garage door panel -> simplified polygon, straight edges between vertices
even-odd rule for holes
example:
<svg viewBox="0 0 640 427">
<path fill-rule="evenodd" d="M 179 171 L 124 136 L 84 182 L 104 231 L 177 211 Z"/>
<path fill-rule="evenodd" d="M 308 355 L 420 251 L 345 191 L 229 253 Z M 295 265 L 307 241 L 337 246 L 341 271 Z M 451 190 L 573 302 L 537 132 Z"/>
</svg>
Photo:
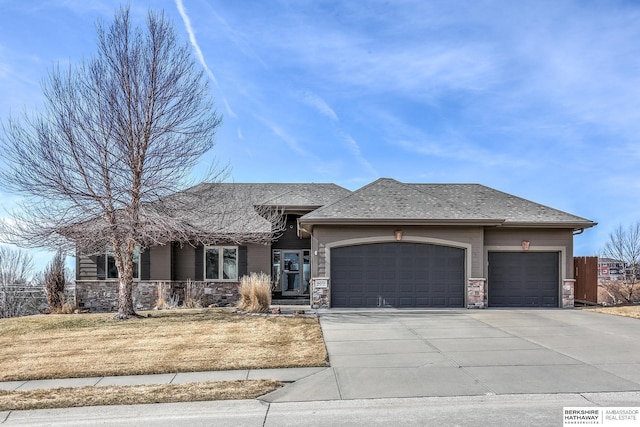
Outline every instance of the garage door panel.
<svg viewBox="0 0 640 427">
<path fill-rule="evenodd" d="M 452 297 L 450 298 L 449 299 L 449 306 L 462 306 L 464 303 L 464 299 L 461 297 Z"/>
<path fill-rule="evenodd" d="M 376 281 L 380 280 L 381 276 L 379 271 L 372 271 L 370 270 L 365 272 L 365 276 L 368 282 L 369 281 Z M 362 274 L 362 272 L 358 272 L 361 274 Z"/>
<path fill-rule="evenodd" d="M 398 291 L 401 293 L 406 293 L 413 294 L 415 291 L 415 287 L 413 284 L 409 283 L 400 283 L 398 287 Z"/>
<path fill-rule="evenodd" d="M 431 301 L 432 301 L 432 304 L 430 305 L 437 307 L 445 307 L 447 306 L 447 302 L 446 298 L 440 297 L 433 297 Z"/>
<path fill-rule="evenodd" d="M 399 307 L 462 307 L 464 302 L 464 275 L 465 253 L 463 249 L 424 244 L 395 243 L 368 244 L 332 249 L 331 254 L 331 283 L 332 305 L 338 307 L 373 306 L 377 305 Z M 360 262 L 349 265 L 344 259 L 360 258 Z M 360 273 L 349 276 L 348 271 Z M 365 301 L 363 295 L 369 295 Z M 341 268 L 334 268 L 336 264 Z"/>
<path fill-rule="evenodd" d="M 488 258 L 489 262 L 488 281 L 488 298 L 490 307 L 558 307 L 559 301 L 559 254 L 555 252 L 490 252 Z"/>
<path fill-rule="evenodd" d="M 384 295 L 395 293 L 397 286 L 395 283 L 391 282 L 386 282 L 382 284 L 381 289 Z"/>
<path fill-rule="evenodd" d="M 390 271 L 386 270 L 381 272 L 380 277 L 382 280 L 389 281 L 394 281 L 396 278 L 396 272 L 394 271 Z"/>
<path fill-rule="evenodd" d="M 409 297 L 405 298 L 400 298 L 399 301 L 399 307 L 413 307 L 415 304 L 414 298 L 412 297 Z"/>
<path fill-rule="evenodd" d="M 414 276 L 413 271 L 403 270 L 401 270 L 398 275 L 399 279 L 403 281 L 406 281 L 413 280 Z"/>
</svg>

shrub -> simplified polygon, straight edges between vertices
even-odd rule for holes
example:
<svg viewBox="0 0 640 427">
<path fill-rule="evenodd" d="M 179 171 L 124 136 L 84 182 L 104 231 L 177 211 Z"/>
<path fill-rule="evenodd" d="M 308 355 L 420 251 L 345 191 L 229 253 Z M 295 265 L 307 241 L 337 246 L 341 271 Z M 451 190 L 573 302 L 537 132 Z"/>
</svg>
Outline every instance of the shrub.
<svg viewBox="0 0 640 427">
<path fill-rule="evenodd" d="M 202 308 L 203 305 L 202 302 L 204 294 L 203 288 L 201 284 L 194 283 L 188 280 L 185 289 L 185 298 L 183 304 L 183 308 Z"/>
<path fill-rule="evenodd" d="M 271 280 L 269 275 L 262 273 L 252 273 L 248 276 L 242 276 L 239 290 L 240 294 L 240 298 L 238 302 L 238 308 L 247 312 L 269 312 L 271 301 Z"/>
<path fill-rule="evenodd" d="M 44 273 L 44 283 L 47 296 L 47 300 L 52 313 L 59 313 L 63 312 L 66 303 L 65 292 L 65 287 L 67 282 L 66 277 L 65 256 L 62 250 L 58 250 L 53 258 L 47 266 Z"/>
<path fill-rule="evenodd" d="M 170 292 L 170 288 L 165 283 L 161 282 L 162 283 L 158 283 L 157 294 L 157 299 L 155 307 L 156 310 L 168 309 L 172 309 L 177 307 L 178 303 L 178 296 Z"/>
</svg>

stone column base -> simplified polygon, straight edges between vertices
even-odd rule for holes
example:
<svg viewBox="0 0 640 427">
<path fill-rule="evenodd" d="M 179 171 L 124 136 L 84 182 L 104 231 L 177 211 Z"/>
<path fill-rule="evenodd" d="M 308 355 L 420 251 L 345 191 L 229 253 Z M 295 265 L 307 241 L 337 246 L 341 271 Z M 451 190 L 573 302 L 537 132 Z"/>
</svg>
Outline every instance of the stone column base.
<svg viewBox="0 0 640 427">
<path fill-rule="evenodd" d="M 310 306 L 313 308 L 330 308 L 329 290 L 328 286 L 329 278 L 313 278 L 311 281 L 311 295 Z"/>
<path fill-rule="evenodd" d="M 562 289 L 562 308 L 574 308 L 575 286 L 576 279 L 564 279 Z"/>
<path fill-rule="evenodd" d="M 484 309 L 488 307 L 487 298 L 487 280 L 484 278 L 469 278 L 467 288 L 467 309 L 473 309 L 475 308 L 480 309 Z"/>
</svg>

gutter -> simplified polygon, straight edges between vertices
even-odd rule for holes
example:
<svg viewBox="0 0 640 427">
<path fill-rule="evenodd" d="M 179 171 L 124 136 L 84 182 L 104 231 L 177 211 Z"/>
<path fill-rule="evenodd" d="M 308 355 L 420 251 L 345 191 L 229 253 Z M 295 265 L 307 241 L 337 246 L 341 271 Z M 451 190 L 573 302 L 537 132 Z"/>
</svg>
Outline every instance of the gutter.
<svg viewBox="0 0 640 427">
<path fill-rule="evenodd" d="M 597 223 L 589 221 L 573 222 L 510 222 L 503 219 L 424 219 L 420 218 L 412 219 L 399 219 L 383 218 L 379 219 L 371 218 L 361 219 L 327 218 L 305 218 L 303 217 L 298 219 L 298 226 L 306 232 L 305 226 L 322 225 L 391 225 L 395 226 L 406 225 L 445 226 L 480 226 L 510 228 L 549 228 L 583 230 L 576 234 L 582 233 L 587 228 L 595 227 Z"/>
<path fill-rule="evenodd" d="M 443 226 L 458 226 L 462 225 L 471 226 L 499 226 L 504 223 L 504 219 L 435 219 L 413 218 L 408 219 L 380 218 L 357 218 L 353 219 L 335 218 L 305 218 L 303 217 L 298 220 L 300 225 L 392 225 L 396 226 L 401 225 L 420 225 Z"/>
<path fill-rule="evenodd" d="M 589 221 L 579 222 L 564 222 L 560 221 L 558 222 L 506 222 L 501 225 L 501 227 L 508 228 L 565 228 L 563 229 L 571 228 L 575 230 L 583 230 L 579 234 L 585 230 L 585 229 L 593 227 L 597 225 L 597 223 Z"/>
</svg>

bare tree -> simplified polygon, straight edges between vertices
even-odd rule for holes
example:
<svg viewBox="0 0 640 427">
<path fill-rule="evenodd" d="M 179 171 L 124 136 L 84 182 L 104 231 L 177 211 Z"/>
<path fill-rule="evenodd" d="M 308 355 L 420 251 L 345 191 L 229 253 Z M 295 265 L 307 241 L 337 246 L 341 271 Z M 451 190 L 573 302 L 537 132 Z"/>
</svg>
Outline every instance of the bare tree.
<svg viewBox="0 0 640 427">
<path fill-rule="evenodd" d="M 65 256 L 64 251 L 58 250 L 45 269 L 43 279 L 44 287 L 47 295 L 47 299 L 51 312 L 61 312 L 65 302 L 65 287 L 67 283 L 67 270 L 65 264 Z"/>
<path fill-rule="evenodd" d="M 34 300 L 37 299 L 37 293 L 35 287 L 30 286 L 34 273 L 34 268 L 32 256 L 27 252 L 23 250 L 0 246 L 0 317 L 14 317 L 29 314 L 32 310 L 35 304 Z"/>
<path fill-rule="evenodd" d="M 624 267 L 622 284 L 616 283 L 609 283 L 607 290 L 627 302 L 633 302 L 638 285 L 637 279 L 640 272 L 640 221 L 625 228 L 620 225 L 609 235 L 609 239 L 602 250 L 602 254 L 606 257 L 622 262 Z"/>
<path fill-rule="evenodd" d="M 172 24 L 163 14 L 149 11 L 144 28 L 132 26 L 129 8 L 121 8 L 110 25 L 97 24 L 97 55 L 66 71 L 54 66 L 43 84 L 45 103 L 43 111 L 17 119 L 11 118 L 4 123 L 0 146 L 7 169 L 1 173 L 2 183 L 8 190 L 24 195 L 24 201 L 13 214 L 11 223 L 4 222 L 4 232 L 9 240 L 27 247 L 76 248 L 79 253 L 98 253 L 109 247 L 113 254 L 119 275 L 118 318 L 124 319 L 135 315 L 132 296 L 134 248 L 198 238 L 198 229 L 183 215 L 176 215 L 177 209 L 162 201 L 167 196 L 187 187 L 191 170 L 214 144 L 214 134 L 221 121 L 214 108 L 206 78 L 193 60 L 189 45 L 178 40 Z M 192 201 L 193 209 L 206 204 L 209 200 Z"/>
</svg>

